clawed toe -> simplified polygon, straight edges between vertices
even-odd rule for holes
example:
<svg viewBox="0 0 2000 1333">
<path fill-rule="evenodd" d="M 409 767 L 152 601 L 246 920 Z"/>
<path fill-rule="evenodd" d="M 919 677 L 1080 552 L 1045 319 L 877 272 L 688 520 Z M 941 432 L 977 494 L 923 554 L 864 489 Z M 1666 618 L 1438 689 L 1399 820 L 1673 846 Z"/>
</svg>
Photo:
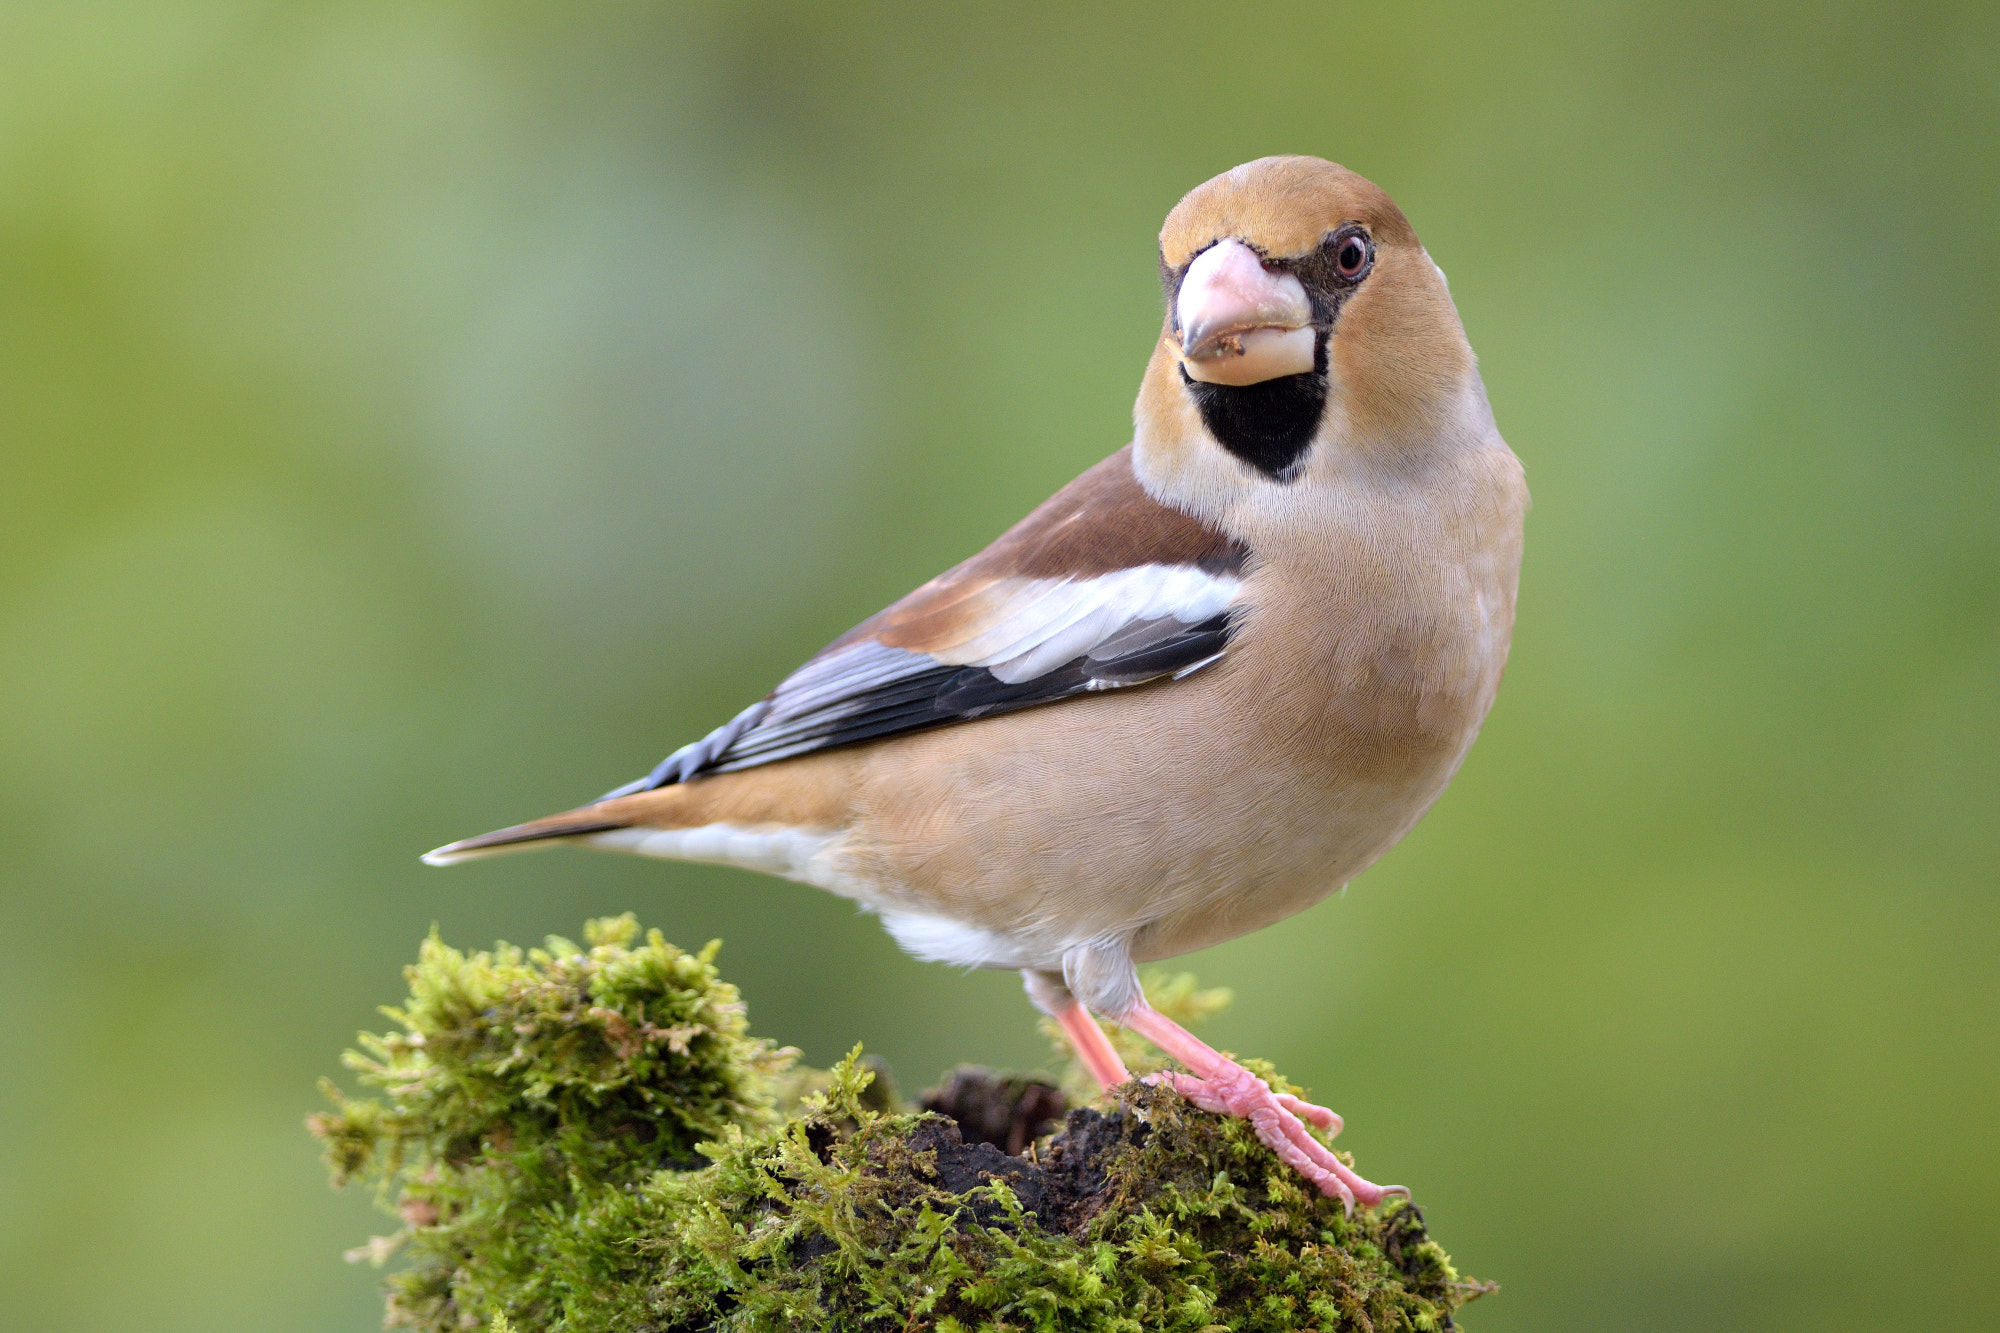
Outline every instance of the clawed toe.
<svg viewBox="0 0 2000 1333">
<path fill-rule="evenodd" d="M 1344 1126 L 1342 1118 L 1331 1110 L 1302 1100 L 1290 1094 L 1276 1093 L 1275 1096 L 1280 1105 L 1333 1136 L 1338 1136 Z"/>
<path fill-rule="evenodd" d="M 1362 1178 L 1306 1129 L 1305 1120 L 1337 1133 L 1342 1121 L 1335 1113 L 1288 1094 L 1273 1093 L 1265 1082 L 1233 1062 L 1204 1078 L 1173 1072 L 1152 1076 L 1148 1081 L 1171 1086 L 1198 1109 L 1246 1120 L 1266 1145 L 1328 1197 L 1338 1198 L 1350 1213 L 1356 1203 L 1373 1208 L 1391 1193 L 1408 1197 L 1408 1189 L 1398 1186 L 1379 1186 Z"/>
<path fill-rule="evenodd" d="M 1373 1208 L 1392 1192 L 1408 1196 L 1406 1188 L 1378 1186 L 1360 1177 L 1305 1127 L 1307 1119 L 1324 1130 L 1338 1134 L 1342 1122 L 1335 1113 L 1291 1095 L 1275 1093 L 1267 1083 L 1141 1002 L 1118 1020 L 1197 1073 L 1166 1072 L 1148 1077 L 1147 1082 L 1172 1087 L 1198 1109 L 1248 1120 L 1262 1142 L 1328 1197 L 1339 1198 L 1350 1212 L 1356 1201 Z"/>
</svg>

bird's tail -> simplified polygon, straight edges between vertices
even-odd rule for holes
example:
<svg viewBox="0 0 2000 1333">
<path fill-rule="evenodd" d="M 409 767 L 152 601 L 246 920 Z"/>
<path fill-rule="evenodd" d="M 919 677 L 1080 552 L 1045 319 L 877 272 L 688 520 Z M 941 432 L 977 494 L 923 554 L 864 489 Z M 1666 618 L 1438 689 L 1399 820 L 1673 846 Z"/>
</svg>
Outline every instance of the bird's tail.
<svg viewBox="0 0 2000 1333">
<path fill-rule="evenodd" d="M 444 845 L 422 857 L 428 864 L 444 865 L 486 856 L 576 842 L 607 850 L 671 859 L 719 862 L 769 870 L 811 854 L 812 846 L 846 823 L 851 798 L 853 757 L 837 753 L 668 784 L 650 790 L 610 796 L 572 810 Z"/>
<path fill-rule="evenodd" d="M 630 819 L 617 817 L 600 803 L 450 843 L 424 854 L 421 860 L 430 865 L 446 865 L 503 854 L 542 849 L 585 836 L 630 827 Z"/>
</svg>

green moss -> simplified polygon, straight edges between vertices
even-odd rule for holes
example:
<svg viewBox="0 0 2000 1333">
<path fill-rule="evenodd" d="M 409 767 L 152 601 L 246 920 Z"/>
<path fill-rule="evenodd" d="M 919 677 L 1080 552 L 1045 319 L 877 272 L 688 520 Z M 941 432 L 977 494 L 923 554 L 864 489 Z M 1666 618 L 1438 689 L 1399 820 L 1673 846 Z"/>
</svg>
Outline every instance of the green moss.
<svg viewBox="0 0 2000 1333">
<path fill-rule="evenodd" d="M 395 1035 L 365 1038 L 349 1062 L 381 1097 L 337 1100 L 338 1111 L 312 1118 L 336 1181 L 371 1180 L 404 1227 L 356 1253 L 381 1263 L 400 1251 L 406 1262 L 389 1280 L 389 1324 L 420 1329 L 648 1333 L 685 1329 L 1390 1330 L 1451 1328 L 1451 1311 L 1481 1288 L 1459 1280 L 1413 1206 L 1354 1214 L 1306 1189 L 1241 1123 L 1197 1112 L 1175 1095 L 1139 1085 L 1069 1115 L 1066 1127 L 1017 1158 L 961 1139 L 954 1121 L 900 1110 L 855 1053 L 830 1072 L 787 1070 L 792 1054 L 748 1036 L 741 1004 L 704 953 L 686 955 L 626 917 L 589 926 L 587 950 L 556 939 L 542 949 L 461 955 L 433 938 L 425 943 Z M 1159 998 L 1194 1016 L 1192 981 L 1165 986 Z M 781 1120 L 779 1098 L 798 1102 Z"/>
</svg>

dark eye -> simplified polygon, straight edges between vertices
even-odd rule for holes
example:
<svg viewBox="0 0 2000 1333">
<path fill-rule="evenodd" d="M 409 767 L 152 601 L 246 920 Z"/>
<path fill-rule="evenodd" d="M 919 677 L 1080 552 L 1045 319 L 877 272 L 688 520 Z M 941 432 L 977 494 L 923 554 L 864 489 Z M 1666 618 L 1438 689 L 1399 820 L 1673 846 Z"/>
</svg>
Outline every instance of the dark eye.
<svg viewBox="0 0 2000 1333">
<path fill-rule="evenodd" d="M 1360 235 L 1350 235 L 1338 241 L 1334 254 L 1334 268 L 1339 277 L 1345 280 L 1355 280 L 1369 267 L 1370 251 L 1366 239 Z"/>
</svg>

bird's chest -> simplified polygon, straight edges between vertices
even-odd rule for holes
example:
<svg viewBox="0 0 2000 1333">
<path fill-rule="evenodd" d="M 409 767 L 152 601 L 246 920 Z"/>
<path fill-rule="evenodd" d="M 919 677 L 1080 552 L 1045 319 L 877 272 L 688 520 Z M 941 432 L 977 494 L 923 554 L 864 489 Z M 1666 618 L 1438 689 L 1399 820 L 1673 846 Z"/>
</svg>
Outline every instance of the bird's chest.
<svg viewBox="0 0 2000 1333">
<path fill-rule="evenodd" d="M 1240 683 L 1263 701 L 1259 742 L 1303 780 L 1351 790 L 1355 785 L 1424 786 L 1448 776 L 1470 744 L 1496 692 L 1512 628 L 1512 589 L 1479 561 L 1412 542 L 1350 549 L 1324 569 L 1251 589 L 1256 601 L 1243 626 L 1244 658 L 1257 664 Z"/>
</svg>

